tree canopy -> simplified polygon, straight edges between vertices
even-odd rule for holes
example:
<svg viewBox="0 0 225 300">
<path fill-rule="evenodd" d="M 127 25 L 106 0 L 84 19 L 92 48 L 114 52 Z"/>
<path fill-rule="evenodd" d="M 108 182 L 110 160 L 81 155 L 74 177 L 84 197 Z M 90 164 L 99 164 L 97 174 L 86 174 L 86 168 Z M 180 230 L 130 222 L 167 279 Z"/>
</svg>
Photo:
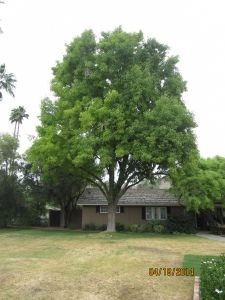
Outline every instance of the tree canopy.
<svg viewBox="0 0 225 300">
<path fill-rule="evenodd" d="M 57 97 L 56 102 L 51 104 L 52 114 L 44 119 L 39 130 L 39 141 L 42 141 L 42 152 L 49 151 L 49 141 L 62 140 L 62 146 L 60 153 L 70 161 L 73 166 L 82 170 L 89 182 L 99 187 L 109 203 L 108 224 L 107 231 L 115 231 L 115 208 L 121 196 L 125 193 L 127 189 L 137 184 L 146 178 L 153 182 L 158 176 L 168 175 L 171 169 L 180 168 L 197 152 L 194 135 L 192 131 L 196 125 L 191 114 L 187 109 L 182 99 L 182 94 L 185 90 L 186 84 L 177 68 L 178 57 L 169 55 L 169 48 L 153 39 L 145 40 L 142 33 L 125 33 L 120 27 L 111 32 L 103 32 L 98 42 L 91 30 L 83 32 L 81 36 L 76 38 L 68 45 L 63 60 L 53 68 L 54 78 L 52 82 L 52 89 Z"/>
<path fill-rule="evenodd" d="M 22 123 L 24 118 L 28 118 L 29 116 L 26 112 L 25 108 L 22 106 L 17 107 L 19 108 L 12 109 L 9 120 L 10 118 L 11 123 L 15 123 L 14 131 L 13 135 L 17 138 L 18 141 L 19 135 L 19 128 Z"/>
<path fill-rule="evenodd" d="M 54 104 L 48 99 L 43 99 L 41 107 L 41 114 L 40 118 L 42 126 L 37 128 L 40 137 L 34 142 L 31 148 L 27 152 L 29 161 L 31 162 L 34 173 L 38 174 L 39 179 L 39 183 L 42 187 L 42 190 L 46 196 L 48 204 L 61 208 L 62 215 L 61 222 L 61 227 L 67 227 L 69 223 L 72 211 L 76 208 L 76 204 L 79 197 L 83 191 L 86 185 L 86 180 L 82 175 L 81 171 L 73 166 L 70 159 L 68 159 L 68 153 L 69 151 L 67 141 L 63 138 L 57 135 L 57 123 L 55 123 L 55 111 Z"/>
<path fill-rule="evenodd" d="M 225 206 L 225 158 L 218 156 L 212 158 L 204 159 L 200 159 L 194 166 L 189 166 L 188 170 L 184 168 L 183 170 L 177 170 L 177 171 L 173 179 L 174 183 L 174 190 L 177 196 L 186 204 L 188 208 L 193 210 L 198 211 L 202 209 L 214 209 L 215 203 L 220 203 Z"/>
</svg>

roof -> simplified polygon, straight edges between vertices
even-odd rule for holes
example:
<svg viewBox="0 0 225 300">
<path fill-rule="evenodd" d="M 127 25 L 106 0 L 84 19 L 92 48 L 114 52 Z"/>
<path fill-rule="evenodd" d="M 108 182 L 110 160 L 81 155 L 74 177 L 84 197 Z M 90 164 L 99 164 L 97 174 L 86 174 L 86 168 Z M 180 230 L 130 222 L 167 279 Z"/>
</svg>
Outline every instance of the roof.
<svg viewBox="0 0 225 300">
<path fill-rule="evenodd" d="M 119 199 L 118 205 L 133 206 L 180 206 L 178 200 L 171 194 L 166 190 L 150 188 L 132 188 L 127 190 L 127 192 Z M 82 205 L 86 206 L 93 205 L 107 205 L 107 202 L 104 196 L 98 188 L 86 188 L 78 201 L 77 205 Z"/>
</svg>

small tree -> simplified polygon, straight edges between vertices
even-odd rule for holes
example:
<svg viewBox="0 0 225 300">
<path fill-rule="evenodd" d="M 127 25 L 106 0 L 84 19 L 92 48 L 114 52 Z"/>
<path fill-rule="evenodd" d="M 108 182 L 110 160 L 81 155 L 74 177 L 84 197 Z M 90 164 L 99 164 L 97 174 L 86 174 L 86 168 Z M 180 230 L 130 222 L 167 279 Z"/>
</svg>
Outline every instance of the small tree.
<svg viewBox="0 0 225 300">
<path fill-rule="evenodd" d="M 53 103 L 48 99 L 43 99 L 41 107 L 41 118 L 42 126 L 38 127 L 39 138 L 35 140 L 32 146 L 28 151 L 28 159 L 32 165 L 35 172 L 38 172 L 41 185 L 49 203 L 60 207 L 62 212 L 61 227 L 67 227 L 69 224 L 72 212 L 76 207 L 77 202 L 87 183 L 86 179 L 82 177 L 81 171 L 73 166 L 70 159 L 68 157 L 69 146 L 64 138 L 58 135 L 58 129 L 55 123 L 55 108 Z"/>
</svg>

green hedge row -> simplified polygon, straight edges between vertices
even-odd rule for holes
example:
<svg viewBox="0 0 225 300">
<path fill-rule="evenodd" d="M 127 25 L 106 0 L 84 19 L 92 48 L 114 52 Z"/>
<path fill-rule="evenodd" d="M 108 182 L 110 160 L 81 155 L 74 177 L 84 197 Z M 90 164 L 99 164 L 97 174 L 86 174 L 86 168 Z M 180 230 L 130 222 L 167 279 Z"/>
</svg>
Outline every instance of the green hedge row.
<svg viewBox="0 0 225 300">
<path fill-rule="evenodd" d="M 169 233 L 175 233 L 173 232 L 184 233 L 195 233 L 196 230 L 194 220 L 188 216 L 182 216 L 184 215 L 181 216 L 171 217 L 167 220 L 163 221 L 150 221 L 147 223 L 139 225 L 140 224 L 134 224 L 124 225 L 120 223 L 116 223 L 116 230 L 119 231 L 143 232 Z M 106 230 L 107 227 L 106 224 L 101 224 L 103 225 L 98 226 L 93 223 L 90 223 L 85 225 L 84 230 L 88 230 L 93 231 L 95 230 L 102 231 Z"/>
</svg>

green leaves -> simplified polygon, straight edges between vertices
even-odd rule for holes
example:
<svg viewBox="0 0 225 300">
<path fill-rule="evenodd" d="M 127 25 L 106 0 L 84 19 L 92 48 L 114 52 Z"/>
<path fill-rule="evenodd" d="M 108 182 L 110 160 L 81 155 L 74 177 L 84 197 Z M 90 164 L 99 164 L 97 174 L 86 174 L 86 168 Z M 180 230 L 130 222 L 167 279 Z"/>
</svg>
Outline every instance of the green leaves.
<svg viewBox="0 0 225 300">
<path fill-rule="evenodd" d="M 1 64 L 3 65 L 0 65 L 0 102 L 2 99 L 2 95 L 1 91 L 4 90 L 12 96 L 14 96 L 14 92 L 13 91 L 15 87 L 15 84 L 16 80 L 14 74 L 10 73 L 6 73 L 6 71 L 5 64 Z"/>
<path fill-rule="evenodd" d="M 196 150 L 195 139 L 192 130 L 195 126 L 192 115 L 188 112 L 182 100 L 182 93 L 185 89 L 185 84 L 176 66 L 178 57 L 168 57 L 168 47 L 159 43 L 154 39 L 145 40 L 142 33 L 126 33 L 120 27 L 111 32 L 103 32 L 98 42 L 91 30 L 84 32 L 80 37 L 76 37 L 67 48 L 62 62 L 58 62 L 54 69 L 54 78 L 52 82 L 52 89 L 58 98 L 55 103 L 46 102 L 42 109 L 41 121 L 42 125 L 38 128 L 39 138 L 35 143 L 32 151 L 37 148 L 36 155 L 41 148 L 43 165 L 47 162 L 53 166 L 59 162 L 63 165 L 64 158 L 68 159 L 74 167 L 81 169 L 90 182 L 97 184 L 108 198 L 117 201 L 126 190 L 145 178 L 153 180 L 159 174 L 167 174 L 169 169 L 180 167 L 188 160 L 192 152 Z"/>
<path fill-rule="evenodd" d="M 174 190 L 177 194 L 187 205 L 189 209 L 193 209 L 197 211 L 200 209 L 213 209 L 215 203 L 220 202 L 225 205 L 225 172 L 224 174 L 225 159 L 221 157 L 214 157 L 216 158 L 204 159 L 195 159 L 195 163 L 189 165 L 186 169 L 178 170 L 175 176 L 172 176 L 174 181 Z"/>
</svg>

